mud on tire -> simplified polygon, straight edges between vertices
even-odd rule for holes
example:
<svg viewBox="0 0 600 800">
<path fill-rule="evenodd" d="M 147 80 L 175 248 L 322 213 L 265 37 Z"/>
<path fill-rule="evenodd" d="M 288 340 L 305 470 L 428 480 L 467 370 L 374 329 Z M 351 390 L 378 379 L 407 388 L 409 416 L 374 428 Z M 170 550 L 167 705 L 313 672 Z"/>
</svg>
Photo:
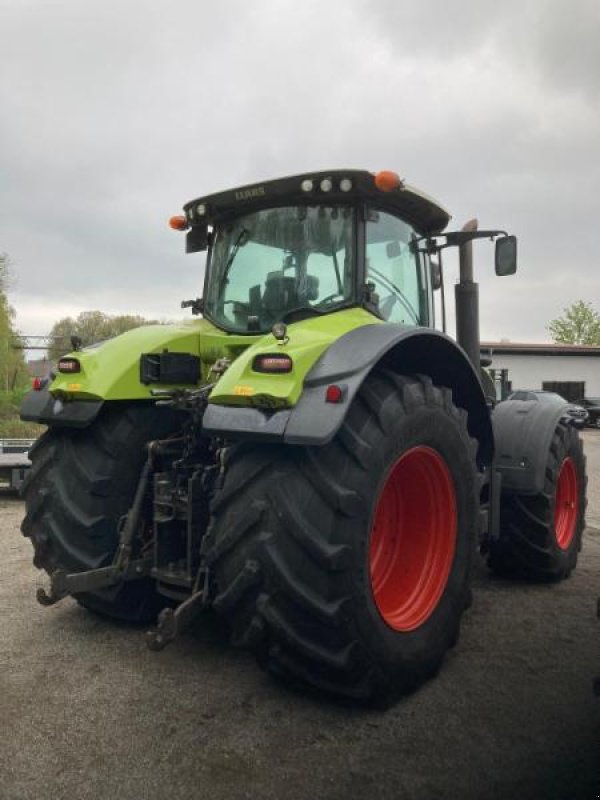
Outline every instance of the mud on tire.
<svg viewBox="0 0 600 800">
<path fill-rule="evenodd" d="M 164 436 L 177 429 L 178 420 L 170 411 L 149 406 L 128 404 L 116 404 L 105 408 L 91 426 L 85 429 L 49 428 L 29 451 L 32 465 L 22 489 L 26 504 L 26 515 L 21 527 L 23 534 L 31 539 L 34 549 L 34 565 L 50 574 L 58 568 L 75 572 L 110 565 L 118 543 L 117 527 L 120 517 L 129 510 L 146 455 L 144 447 L 147 441 Z M 104 615 L 133 622 L 145 622 L 153 620 L 166 601 L 157 594 L 150 578 L 75 596 L 81 605 Z"/>
<path fill-rule="evenodd" d="M 354 400 L 344 424 L 332 442 L 321 448 L 240 444 L 231 449 L 224 486 L 212 504 L 212 521 L 202 546 L 215 581 L 215 609 L 229 620 L 235 641 L 253 649 L 261 665 L 275 675 L 347 697 L 390 702 L 436 672 L 447 649 L 457 641 L 462 613 L 469 602 L 472 559 L 476 548 L 478 501 L 477 444 L 467 433 L 467 414 L 453 404 L 450 390 L 434 386 L 428 377 L 401 377 L 387 372 L 372 375 Z M 369 557 L 374 511 L 388 477 L 405 452 L 432 451 L 451 477 L 455 499 L 456 538 L 441 596 L 426 621 L 411 630 L 397 630 L 386 622 L 376 601 L 371 580 Z"/>
<path fill-rule="evenodd" d="M 576 566 L 585 524 L 586 494 L 586 463 L 580 436 L 574 427 L 560 423 L 555 430 L 548 453 L 543 491 L 535 495 L 503 494 L 501 501 L 500 539 L 491 545 L 488 563 L 492 570 L 503 576 L 514 576 L 543 581 L 556 581 L 568 577 Z"/>
</svg>

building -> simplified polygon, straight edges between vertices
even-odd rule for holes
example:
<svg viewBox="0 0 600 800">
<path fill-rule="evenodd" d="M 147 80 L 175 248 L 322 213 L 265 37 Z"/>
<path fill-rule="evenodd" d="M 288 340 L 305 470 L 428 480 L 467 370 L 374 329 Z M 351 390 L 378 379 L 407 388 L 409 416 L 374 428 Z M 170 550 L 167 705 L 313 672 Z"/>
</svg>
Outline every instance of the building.
<svg viewBox="0 0 600 800">
<path fill-rule="evenodd" d="M 482 357 L 492 358 L 490 368 L 498 381 L 502 376 L 507 390 L 526 389 L 542 389 L 557 392 L 571 402 L 579 400 L 585 396 L 600 397 L 600 346 L 555 344 L 530 344 L 506 342 L 481 342 Z"/>
<path fill-rule="evenodd" d="M 54 363 L 47 358 L 39 358 L 41 359 L 28 360 L 27 365 L 29 375 L 33 378 L 37 377 L 44 378 L 48 377 Z"/>
</svg>

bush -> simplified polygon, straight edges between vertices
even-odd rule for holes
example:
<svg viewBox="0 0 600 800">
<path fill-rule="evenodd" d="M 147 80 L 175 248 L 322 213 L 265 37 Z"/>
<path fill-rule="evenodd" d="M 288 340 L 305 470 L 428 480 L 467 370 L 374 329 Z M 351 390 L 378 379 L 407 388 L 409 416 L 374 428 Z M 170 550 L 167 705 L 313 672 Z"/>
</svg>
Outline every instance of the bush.
<svg viewBox="0 0 600 800">
<path fill-rule="evenodd" d="M 21 401 L 27 390 L 23 389 L 11 391 L 0 391 L 0 438 L 37 438 L 45 430 L 45 426 L 34 423 L 21 421 L 19 418 L 19 409 Z"/>
</svg>

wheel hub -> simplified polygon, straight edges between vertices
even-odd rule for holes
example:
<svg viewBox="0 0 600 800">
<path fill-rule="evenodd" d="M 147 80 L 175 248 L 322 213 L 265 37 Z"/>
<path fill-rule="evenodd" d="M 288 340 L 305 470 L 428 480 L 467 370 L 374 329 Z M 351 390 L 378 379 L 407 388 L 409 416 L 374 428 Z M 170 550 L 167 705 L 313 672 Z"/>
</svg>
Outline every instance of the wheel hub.
<svg viewBox="0 0 600 800">
<path fill-rule="evenodd" d="M 387 624 L 396 631 L 410 631 L 422 626 L 435 610 L 445 589 L 453 562 L 456 545 L 457 523 L 456 498 L 454 484 L 446 462 L 438 452 L 426 446 L 417 446 L 405 452 L 390 469 L 375 509 L 371 532 L 369 556 L 370 576 L 373 596 L 379 612 Z"/>
<path fill-rule="evenodd" d="M 575 464 L 572 458 L 566 457 L 561 465 L 557 481 L 554 514 L 554 527 L 557 544 L 563 550 L 567 550 L 575 535 L 578 512 L 578 500 L 577 477 Z"/>
</svg>

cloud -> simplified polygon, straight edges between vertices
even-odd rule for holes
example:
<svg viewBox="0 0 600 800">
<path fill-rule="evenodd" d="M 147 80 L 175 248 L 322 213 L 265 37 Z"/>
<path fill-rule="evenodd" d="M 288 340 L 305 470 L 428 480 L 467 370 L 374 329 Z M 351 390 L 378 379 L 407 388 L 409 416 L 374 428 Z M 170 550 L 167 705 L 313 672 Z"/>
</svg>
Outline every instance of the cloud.
<svg viewBox="0 0 600 800">
<path fill-rule="evenodd" d="M 515 279 L 496 280 L 491 274 L 491 249 L 479 244 L 483 336 L 546 339 L 545 322 L 578 296 L 600 304 L 600 280 L 592 266 L 599 172 L 600 108 L 597 100 L 599 5 L 583 0 L 571 4 L 458 2 L 442 7 L 432 0 L 416 3 L 357 0 L 295 3 L 288 0 L 205 4 L 183 0 L 175 8 L 152 0 L 141 5 L 131 2 L 13 2 L 0 3 L 0 24 L 3 30 L 0 147 L 0 250 L 11 253 L 19 283 L 12 297 L 22 329 L 42 334 L 66 307 L 71 314 L 88 308 L 170 317 L 179 316 L 179 300 L 201 293 L 203 258 L 183 255 L 183 238 L 166 228 L 166 219 L 192 197 L 259 179 L 334 166 L 396 169 L 413 184 L 438 197 L 452 211 L 457 227 L 474 214 L 487 227 L 506 227 L 520 236 L 521 272 Z M 457 268 L 450 258 L 447 273 L 451 284 Z"/>
</svg>

